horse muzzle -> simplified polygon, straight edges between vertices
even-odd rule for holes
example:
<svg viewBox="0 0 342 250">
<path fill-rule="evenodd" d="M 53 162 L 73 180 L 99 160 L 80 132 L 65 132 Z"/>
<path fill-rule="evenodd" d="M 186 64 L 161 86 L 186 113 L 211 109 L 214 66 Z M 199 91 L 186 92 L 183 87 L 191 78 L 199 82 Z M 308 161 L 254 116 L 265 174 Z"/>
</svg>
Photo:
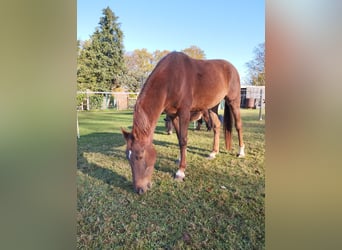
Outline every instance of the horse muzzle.
<svg viewBox="0 0 342 250">
<path fill-rule="evenodd" d="M 134 189 L 137 194 L 141 195 L 146 192 L 148 192 L 146 191 L 152 187 L 152 184 L 150 182 L 144 187 L 137 187 Z"/>
</svg>

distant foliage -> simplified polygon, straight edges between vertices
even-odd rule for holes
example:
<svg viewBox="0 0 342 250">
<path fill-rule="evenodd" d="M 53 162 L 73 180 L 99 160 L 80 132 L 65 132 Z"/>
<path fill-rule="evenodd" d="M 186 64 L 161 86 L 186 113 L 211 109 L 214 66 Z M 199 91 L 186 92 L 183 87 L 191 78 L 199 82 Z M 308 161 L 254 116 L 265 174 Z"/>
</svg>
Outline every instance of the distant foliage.
<svg viewBox="0 0 342 250">
<path fill-rule="evenodd" d="M 260 43 L 254 50 L 254 55 L 255 55 L 254 59 L 246 63 L 246 65 L 248 69 L 248 73 L 247 84 L 249 84 L 257 86 L 264 86 L 265 84 L 265 43 Z"/>
<path fill-rule="evenodd" d="M 182 52 L 195 59 L 204 59 L 206 58 L 205 54 L 203 50 L 196 46 L 193 45 L 191 46 L 190 47 L 183 50 L 182 51 Z"/>
<path fill-rule="evenodd" d="M 157 50 L 152 53 L 153 55 L 153 59 L 152 63 L 153 67 L 154 68 L 161 59 L 165 56 L 171 52 L 169 50 L 165 50 L 159 51 L 161 50 Z"/>
<path fill-rule="evenodd" d="M 161 51 L 157 50 L 151 53 L 145 48 L 141 49 L 137 49 L 131 52 L 126 52 L 124 56 L 127 70 L 127 75 L 131 76 L 131 81 L 127 83 L 125 87 L 129 90 L 133 92 L 138 92 L 154 68 L 161 58 L 168 54 L 171 51 L 165 50 Z"/>
<path fill-rule="evenodd" d="M 83 103 L 83 102 L 86 98 L 86 94 L 77 94 L 77 98 L 76 96 L 77 100 L 77 106 L 81 106 Z"/>
<path fill-rule="evenodd" d="M 89 101 L 91 109 L 100 109 L 102 105 L 103 101 L 103 96 L 101 95 L 93 95 L 89 97 Z"/>
</svg>

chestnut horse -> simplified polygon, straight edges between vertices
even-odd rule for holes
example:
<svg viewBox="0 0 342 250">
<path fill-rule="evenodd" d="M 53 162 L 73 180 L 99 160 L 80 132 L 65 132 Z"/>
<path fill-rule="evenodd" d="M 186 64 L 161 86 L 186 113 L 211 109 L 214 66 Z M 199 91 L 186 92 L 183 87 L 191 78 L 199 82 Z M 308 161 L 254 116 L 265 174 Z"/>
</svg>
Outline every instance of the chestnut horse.
<svg viewBox="0 0 342 250">
<path fill-rule="evenodd" d="M 224 123 L 225 144 L 227 150 L 231 150 L 233 116 L 239 140 L 239 156 L 244 156 L 244 145 L 242 135 L 242 124 L 240 114 L 240 79 L 236 68 L 230 63 L 224 60 L 201 60 L 193 59 L 181 52 L 171 52 L 160 60 L 146 81 L 138 97 L 134 111 L 132 132 L 121 130 L 126 141 L 126 156 L 131 166 L 134 190 L 139 194 L 144 193 L 151 185 L 151 180 L 157 153 L 152 143 L 155 127 L 160 116 L 164 111 L 171 119 L 177 134 L 180 150 L 179 168 L 174 177 L 181 180 L 185 177 L 187 136 L 190 120 L 217 105 L 221 100 L 225 98 Z M 218 116 L 212 112 L 214 139 L 213 152 L 209 155 L 213 158 L 219 151 L 220 122 Z"/>
</svg>

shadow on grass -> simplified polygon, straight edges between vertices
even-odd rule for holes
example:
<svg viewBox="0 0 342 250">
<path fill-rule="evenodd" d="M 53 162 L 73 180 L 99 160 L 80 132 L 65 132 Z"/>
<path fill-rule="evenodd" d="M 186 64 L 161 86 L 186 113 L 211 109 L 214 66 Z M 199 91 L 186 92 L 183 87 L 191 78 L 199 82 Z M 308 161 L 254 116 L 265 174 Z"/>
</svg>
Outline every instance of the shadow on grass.
<svg viewBox="0 0 342 250">
<path fill-rule="evenodd" d="M 117 150 L 117 148 L 126 145 L 121 133 L 93 133 L 86 135 L 82 136 L 78 139 L 77 154 L 77 169 L 86 175 L 90 176 L 99 180 L 109 185 L 117 187 L 129 192 L 133 192 L 131 179 L 130 181 L 124 176 L 114 171 L 116 170 L 109 169 L 96 163 L 90 162 L 85 156 L 86 153 L 100 153 L 111 158 L 122 160 L 125 160 L 124 153 L 122 150 Z"/>
<path fill-rule="evenodd" d="M 117 187 L 129 192 L 133 192 L 132 181 L 119 173 L 112 169 L 100 164 L 101 161 L 91 161 L 85 156 L 89 153 L 99 153 L 112 159 L 112 161 L 121 161 L 127 164 L 127 168 L 130 168 L 129 164 L 125 157 L 124 149 L 125 143 L 124 139 L 121 133 L 93 133 L 81 136 L 78 140 L 77 155 L 77 169 L 86 175 L 97 179 L 111 186 Z M 157 160 L 155 166 L 156 171 L 161 171 L 168 173 L 172 176 L 176 172 L 178 168 L 174 158 L 168 157 L 160 152 L 157 152 Z M 172 151 L 176 147 L 178 151 L 178 146 L 175 144 L 163 141 L 154 141 L 154 145 L 161 145 L 164 147 L 173 147 Z"/>
<path fill-rule="evenodd" d="M 155 140 L 154 138 L 153 144 L 155 145 L 164 147 L 177 152 L 177 155 L 180 156 L 180 150 L 178 144 L 179 143 L 174 143 L 165 141 Z M 207 158 L 208 157 L 210 152 L 208 150 L 190 145 L 188 143 L 187 148 L 187 152 L 199 155 L 205 158 Z M 177 159 L 169 157 L 165 157 L 168 159 L 172 161 L 176 161 Z M 172 136 L 174 135 L 169 135 Z M 158 155 L 158 152 L 157 153 Z"/>
<path fill-rule="evenodd" d="M 214 135 L 212 131 L 208 131 L 210 139 L 208 142 L 208 147 L 205 148 L 201 147 L 196 147 L 195 141 L 188 142 L 187 147 L 187 152 L 199 155 L 205 158 L 207 158 L 212 151 L 212 146 L 214 138 Z M 168 148 L 173 148 L 170 150 L 174 150 L 176 149 L 178 155 L 180 154 L 180 150 L 179 148 L 178 141 L 176 138 L 176 143 L 167 141 L 163 141 L 154 139 L 153 142 L 154 145 L 160 146 Z M 159 131 L 155 131 L 155 134 L 162 134 L 166 135 L 166 131 L 165 133 Z M 177 138 L 176 132 L 168 136 Z M 192 134 L 188 135 L 188 139 L 193 136 L 191 135 Z M 224 138 L 220 138 L 221 141 Z M 177 159 L 172 159 L 175 160 Z"/>
<path fill-rule="evenodd" d="M 121 133 L 115 133 L 103 132 L 101 133 L 93 133 L 81 136 L 78 140 L 77 155 L 77 169 L 88 176 L 95 178 L 109 185 L 123 189 L 130 192 L 133 192 L 132 184 L 132 180 L 127 178 L 115 171 L 115 169 L 108 168 L 97 161 L 95 163 L 84 156 L 88 153 L 99 153 L 112 159 L 112 161 L 124 161 L 129 169 L 129 164 L 125 157 L 124 148 L 125 142 Z M 174 157 L 168 156 L 171 154 L 164 153 L 168 150 L 171 150 L 179 156 L 179 150 L 178 143 L 175 143 L 162 140 L 153 140 L 154 145 L 163 147 L 163 150 L 157 150 L 157 160 L 155 165 L 155 169 L 169 174 L 173 177 L 178 168 L 178 159 Z M 187 150 L 190 153 L 198 155 L 202 157 L 204 162 L 208 160 L 209 151 L 199 147 L 188 145 Z M 192 164 L 191 163 L 188 159 L 188 164 Z M 176 136 L 175 134 L 169 136 Z"/>
</svg>

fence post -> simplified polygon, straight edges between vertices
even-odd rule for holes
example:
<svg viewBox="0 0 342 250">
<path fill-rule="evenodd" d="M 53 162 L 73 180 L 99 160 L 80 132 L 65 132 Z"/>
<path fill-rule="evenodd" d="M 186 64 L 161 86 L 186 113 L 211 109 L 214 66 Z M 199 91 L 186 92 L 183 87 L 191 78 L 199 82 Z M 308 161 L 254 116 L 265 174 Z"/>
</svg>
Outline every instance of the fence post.
<svg viewBox="0 0 342 250">
<path fill-rule="evenodd" d="M 117 94 L 115 97 L 116 99 L 116 103 L 117 107 L 116 105 L 116 110 L 119 110 L 120 100 L 119 101 L 120 97 L 119 99 Z"/>
<path fill-rule="evenodd" d="M 260 106 L 259 111 L 259 120 L 262 120 L 262 88 L 260 88 L 260 98 L 259 105 L 260 103 L 259 108 Z"/>
<path fill-rule="evenodd" d="M 86 98 L 87 110 L 90 110 L 90 108 L 89 105 L 90 107 L 89 102 L 89 92 L 87 89 L 86 94 Z"/>
<path fill-rule="evenodd" d="M 78 110 L 77 113 L 77 137 L 79 140 L 80 136 L 79 128 L 78 115 Z"/>
</svg>

